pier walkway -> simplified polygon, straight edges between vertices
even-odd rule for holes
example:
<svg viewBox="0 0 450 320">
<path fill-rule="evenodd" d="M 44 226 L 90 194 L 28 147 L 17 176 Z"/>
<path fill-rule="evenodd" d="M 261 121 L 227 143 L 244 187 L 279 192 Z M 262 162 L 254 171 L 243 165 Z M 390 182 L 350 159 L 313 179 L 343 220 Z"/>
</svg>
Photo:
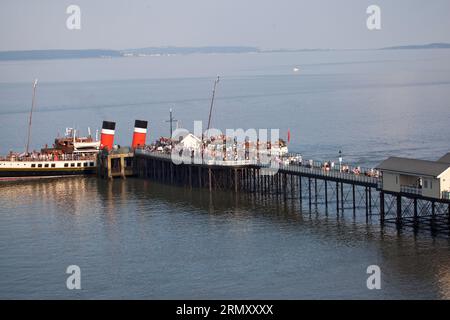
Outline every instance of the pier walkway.
<svg viewBox="0 0 450 320">
<path fill-rule="evenodd" d="M 338 164 L 334 169 L 325 169 L 323 162 L 308 160 L 310 161 L 299 163 L 288 163 L 282 160 L 299 157 L 301 154 L 290 153 L 285 156 L 277 163 L 273 162 L 268 164 L 263 164 L 255 160 L 204 160 L 200 158 L 194 159 L 190 157 L 179 157 L 184 162 L 196 166 L 227 167 L 233 167 L 237 168 L 242 167 L 277 170 L 283 173 L 298 175 L 314 178 L 319 178 L 346 183 L 353 183 L 364 186 L 376 188 L 381 184 L 381 180 L 377 171 L 372 168 L 367 168 L 344 165 L 341 170 Z M 146 151 L 147 150 L 137 149 L 134 155 L 160 159 L 166 161 L 172 161 L 172 155 L 167 153 Z"/>
</svg>

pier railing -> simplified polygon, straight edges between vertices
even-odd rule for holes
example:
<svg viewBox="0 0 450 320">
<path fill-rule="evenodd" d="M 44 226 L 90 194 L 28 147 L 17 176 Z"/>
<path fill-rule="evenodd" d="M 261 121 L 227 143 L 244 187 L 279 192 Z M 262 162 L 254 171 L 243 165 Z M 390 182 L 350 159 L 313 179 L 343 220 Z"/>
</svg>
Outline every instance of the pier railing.
<svg viewBox="0 0 450 320">
<path fill-rule="evenodd" d="M 380 180 L 378 177 L 363 175 L 365 174 L 356 174 L 351 171 L 341 171 L 338 169 L 332 169 L 328 170 L 321 167 L 316 167 L 307 165 L 293 164 L 287 164 L 279 163 L 279 169 L 284 171 L 296 173 L 311 174 L 316 176 L 332 178 L 363 183 L 378 185 Z M 270 165 L 265 166 L 269 167 Z"/>
<path fill-rule="evenodd" d="M 403 193 L 406 193 L 418 195 L 422 195 L 422 189 L 419 188 L 414 186 L 405 185 L 401 185 L 400 187 L 400 191 Z"/>
<path fill-rule="evenodd" d="M 258 164 L 256 160 L 228 160 L 214 159 L 206 158 L 208 159 L 203 159 L 197 155 L 193 157 L 184 155 L 173 158 L 172 154 L 169 153 L 150 151 L 140 149 L 136 149 L 134 154 L 150 155 L 148 156 L 169 160 L 176 160 L 183 163 L 188 164 L 195 164 L 221 166 L 237 166 L 256 165 Z"/>
<path fill-rule="evenodd" d="M 11 156 L 4 157 L 0 157 L 0 161 L 17 162 L 34 162 L 57 161 L 73 161 L 94 160 L 97 156 L 97 154 L 89 155 L 81 155 L 77 153 L 71 154 L 66 154 L 55 157 L 40 155 L 34 156 L 17 156 L 9 157 Z"/>
<path fill-rule="evenodd" d="M 135 149 L 134 153 L 140 155 L 138 154 L 144 155 L 148 155 L 154 157 L 171 160 L 171 154 L 160 152 L 150 151 L 142 149 Z"/>
<path fill-rule="evenodd" d="M 221 166 L 255 166 L 262 168 L 270 169 L 275 171 L 280 170 L 291 173 L 297 173 L 322 177 L 332 178 L 338 180 L 343 180 L 367 184 L 371 184 L 378 188 L 381 182 L 379 174 L 376 170 L 367 168 L 346 165 L 329 167 L 325 167 L 323 162 L 316 161 L 298 162 L 288 160 L 295 159 L 300 155 L 290 154 L 286 157 L 276 158 L 266 164 L 256 160 L 231 160 L 209 159 L 201 159 L 198 155 L 194 156 L 183 156 L 177 157 L 178 161 L 188 164 L 195 164 Z M 168 153 L 159 152 L 137 149 L 135 153 L 168 160 L 173 160 L 172 155 Z"/>
</svg>

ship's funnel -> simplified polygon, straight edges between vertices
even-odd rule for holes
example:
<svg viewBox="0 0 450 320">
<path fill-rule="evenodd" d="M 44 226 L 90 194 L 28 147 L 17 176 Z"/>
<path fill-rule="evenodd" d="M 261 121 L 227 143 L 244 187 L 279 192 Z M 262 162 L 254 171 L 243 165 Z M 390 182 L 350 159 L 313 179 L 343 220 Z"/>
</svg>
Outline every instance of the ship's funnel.
<svg viewBox="0 0 450 320">
<path fill-rule="evenodd" d="M 102 129 L 101 134 L 101 140 L 100 149 L 103 149 L 112 150 L 114 142 L 115 127 L 116 123 L 114 122 L 107 121 L 103 121 Z"/>
<path fill-rule="evenodd" d="M 139 120 L 135 120 L 134 133 L 133 132 L 132 148 L 135 148 L 144 147 L 146 139 L 147 129 L 148 123 L 147 121 Z"/>
</svg>

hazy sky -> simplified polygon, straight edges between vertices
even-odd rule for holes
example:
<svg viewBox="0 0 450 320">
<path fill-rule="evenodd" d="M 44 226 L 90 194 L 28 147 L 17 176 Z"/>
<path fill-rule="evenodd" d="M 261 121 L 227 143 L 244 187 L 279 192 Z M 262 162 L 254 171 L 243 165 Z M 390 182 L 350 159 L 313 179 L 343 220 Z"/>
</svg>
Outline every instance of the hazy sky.
<svg viewBox="0 0 450 320">
<path fill-rule="evenodd" d="M 109 48 L 114 49 L 172 45 L 177 46 L 232 45 L 246 45 L 264 48 L 370 48 L 385 46 L 435 42 L 450 42 L 450 0 L 444 0 L 339 0 L 148 0 L 0 0 L 0 50 Z M 366 26 L 366 8 L 373 3 L 381 7 L 382 31 L 369 31 Z M 66 9 L 71 3 L 81 7 L 81 30 L 67 30 L 66 25 Z"/>
</svg>

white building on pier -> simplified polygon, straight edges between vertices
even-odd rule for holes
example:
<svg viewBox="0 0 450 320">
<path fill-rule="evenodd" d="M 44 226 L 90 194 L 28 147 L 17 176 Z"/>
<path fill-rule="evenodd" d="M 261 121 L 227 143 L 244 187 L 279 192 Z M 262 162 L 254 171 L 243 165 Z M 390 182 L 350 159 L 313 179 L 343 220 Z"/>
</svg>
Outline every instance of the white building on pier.
<svg viewBox="0 0 450 320">
<path fill-rule="evenodd" d="M 449 199 L 450 189 L 450 152 L 437 161 L 424 160 L 395 157 L 391 157 L 385 160 L 376 167 L 382 172 L 382 190 L 389 192 L 411 194 L 419 195 L 423 197 L 439 199 Z"/>
</svg>

